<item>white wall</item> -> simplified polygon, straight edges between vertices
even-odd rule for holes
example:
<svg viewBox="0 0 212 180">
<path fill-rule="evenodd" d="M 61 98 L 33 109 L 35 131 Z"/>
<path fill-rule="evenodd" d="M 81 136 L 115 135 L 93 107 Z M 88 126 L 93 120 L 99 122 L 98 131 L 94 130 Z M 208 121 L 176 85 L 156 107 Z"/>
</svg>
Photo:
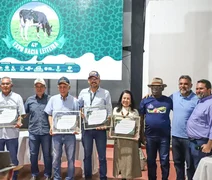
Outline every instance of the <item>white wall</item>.
<svg viewBox="0 0 212 180">
<path fill-rule="evenodd" d="M 196 81 L 202 78 L 208 79 L 212 81 L 212 4 L 212 0 L 165 0 L 159 1 L 148 1 L 146 9 L 146 24 L 145 35 L 144 74 L 143 83 L 144 81 L 143 94 L 147 94 L 148 90 L 147 85 L 154 76 L 161 77 L 168 86 L 163 93 L 168 95 L 177 90 L 178 79 L 181 74 L 192 76 L 194 86 L 195 88 Z"/>
</svg>

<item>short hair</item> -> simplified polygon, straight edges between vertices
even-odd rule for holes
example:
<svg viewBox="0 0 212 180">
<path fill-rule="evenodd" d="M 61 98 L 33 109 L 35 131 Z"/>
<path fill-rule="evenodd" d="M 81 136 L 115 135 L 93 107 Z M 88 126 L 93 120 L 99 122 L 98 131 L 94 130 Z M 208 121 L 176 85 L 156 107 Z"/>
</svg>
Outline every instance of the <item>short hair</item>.
<svg viewBox="0 0 212 180">
<path fill-rule="evenodd" d="M 6 76 L 1 78 L 1 83 L 3 80 L 4 79 L 9 79 L 10 83 L 13 84 L 12 79 L 9 77 Z"/>
<path fill-rule="evenodd" d="M 200 79 L 202 80 L 198 80 L 197 83 L 201 83 L 205 84 L 205 85 L 207 89 L 211 89 L 211 82 L 210 81 L 205 79 Z"/>
<path fill-rule="evenodd" d="M 181 75 L 179 79 L 179 80 L 184 79 L 186 79 L 190 81 L 191 83 L 192 81 L 192 80 L 190 76 L 188 75 Z"/>
</svg>

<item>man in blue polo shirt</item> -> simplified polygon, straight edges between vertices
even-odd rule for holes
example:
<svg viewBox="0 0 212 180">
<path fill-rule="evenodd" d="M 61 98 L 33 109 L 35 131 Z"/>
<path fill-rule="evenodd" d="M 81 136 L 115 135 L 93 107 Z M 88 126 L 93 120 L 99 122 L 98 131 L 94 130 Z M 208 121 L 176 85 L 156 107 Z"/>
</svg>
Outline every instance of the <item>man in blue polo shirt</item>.
<svg viewBox="0 0 212 180">
<path fill-rule="evenodd" d="M 189 142 L 187 132 L 186 130 L 187 122 L 190 116 L 197 104 L 198 98 L 195 93 L 191 90 L 192 86 L 192 81 L 189 75 L 182 75 L 179 79 L 179 91 L 178 91 L 174 93 L 170 96 L 172 98 L 173 102 L 173 115 L 171 133 L 172 131 L 172 151 L 174 164 L 176 172 L 176 178 L 177 180 L 181 180 L 185 179 L 185 163 L 186 161 L 187 169 L 187 178 L 188 180 L 192 180 L 195 170 L 192 164 L 192 160 L 189 151 Z"/>
<path fill-rule="evenodd" d="M 49 115 L 50 133 L 52 136 L 53 160 L 54 180 L 61 180 L 61 161 L 63 145 L 65 146 L 65 150 L 68 162 L 68 168 L 66 180 L 73 180 L 74 178 L 75 169 L 74 162 L 75 164 L 75 159 L 76 139 L 75 134 L 53 134 L 52 129 L 53 131 L 53 112 L 56 111 L 78 111 L 79 107 L 78 102 L 76 98 L 69 94 L 70 87 L 70 83 L 69 79 L 65 77 L 61 77 L 58 81 L 58 89 L 60 93 L 60 94 L 51 97 L 44 111 Z"/>
<path fill-rule="evenodd" d="M 92 178 L 92 161 L 91 161 L 93 146 L 93 140 L 94 138 L 96 144 L 98 155 L 98 156 L 100 167 L 99 174 L 100 172 L 100 180 L 106 180 L 107 178 L 107 171 L 106 152 L 106 148 L 107 140 L 106 129 L 102 128 L 102 129 L 83 130 L 82 133 L 82 141 L 84 149 L 84 167 L 85 179 L 87 180 L 91 180 Z M 112 112 L 112 108 L 111 97 L 109 91 L 104 89 L 99 86 L 100 82 L 100 76 L 98 72 L 96 71 L 92 71 L 89 73 L 88 82 L 90 86 L 90 87 L 82 90 L 79 95 L 78 100 L 81 108 L 82 107 L 90 107 L 107 106 L 107 115 L 110 116 Z"/>
<path fill-rule="evenodd" d="M 44 172 L 44 176 L 47 178 L 44 180 L 50 180 L 51 176 L 52 166 L 52 160 L 51 149 L 52 139 L 50 134 L 49 133 L 50 128 L 48 120 L 48 115 L 44 111 L 45 108 L 50 97 L 46 93 L 45 95 L 46 85 L 45 80 L 41 78 L 37 78 L 34 82 L 34 86 L 36 94 L 28 98 L 25 103 L 25 110 L 27 115 L 29 115 L 29 125 L 28 129 L 29 133 L 29 142 L 30 152 L 31 170 L 32 176 L 30 180 L 38 180 L 39 178 L 38 158 L 40 146 L 41 144 L 44 160 L 45 169 Z"/>
<path fill-rule="evenodd" d="M 162 180 L 168 180 L 170 163 L 169 165 L 170 138 L 170 119 L 169 114 L 173 107 L 172 99 L 166 96 L 162 95 L 162 92 L 167 85 L 163 84 L 163 80 L 160 78 L 153 78 L 152 83 L 147 86 L 151 88 L 152 94 L 153 95 L 149 97 L 142 100 L 140 104 L 140 112 L 142 120 L 146 119 L 145 120 L 145 130 L 146 142 L 147 142 L 146 146 L 147 156 L 148 176 L 149 180 L 157 180 L 157 176 L 156 171 L 157 166 L 156 163 L 157 151 L 159 151 L 159 155 L 160 159 L 162 174 Z"/>
<path fill-rule="evenodd" d="M 199 98 L 200 99 L 198 103 L 187 122 L 187 132 L 190 142 L 190 151 L 192 158 L 194 167 L 197 168 L 198 164 L 201 159 L 202 158 L 206 156 L 212 155 L 212 104 L 211 85 L 210 81 L 206 80 L 207 79 L 202 79 L 197 82 L 196 89 L 196 93 Z"/>
</svg>

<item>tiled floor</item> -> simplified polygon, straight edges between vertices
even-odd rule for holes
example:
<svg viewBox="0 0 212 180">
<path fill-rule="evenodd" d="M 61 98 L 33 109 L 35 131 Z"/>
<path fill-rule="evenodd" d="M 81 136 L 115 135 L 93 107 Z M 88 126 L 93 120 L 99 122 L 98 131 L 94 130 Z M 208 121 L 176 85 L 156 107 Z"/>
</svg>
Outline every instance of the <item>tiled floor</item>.
<svg viewBox="0 0 212 180">
<path fill-rule="evenodd" d="M 114 179 L 115 180 L 112 175 L 113 163 L 113 148 L 107 148 L 107 156 L 108 174 L 108 179 L 110 180 Z M 18 180 L 29 180 L 31 176 L 30 169 L 30 165 L 25 165 L 20 171 Z M 76 161 L 75 178 L 75 180 L 83 180 L 82 176 L 82 172 L 81 167 L 80 169 L 81 163 L 78 161 Z M 175 180 L 176 178 L 175 172 L 173 164 L 172 158 L 171 156 L 170 167 L 170 173 L 169 180 Z M 62 175 L 63 179 L 65 178 L 66 174 L 66 163 L 63 163 L 62 166 Z M 137 179 L 148 180 L 147 174 L 147 170 L 143 171 L 142 172 L 142 177 Z M 160 168 L 159 161 L 157 161 L 158 166 L 157 170 L 158 176 L 157 180 L 161 179 L 161 172 Z M 40 175 L 40 180 L 43 180 L 43 173 L 44 167 L 41 163 L 39 166 L 41 172 Z M 94 175 L 92 179 L 94 180 L 98 180 L 99 178 L 97 173 L 96 175 Z M 145 150 L 143 150 L 144 152 L 145 154 Z"/>
</svg>

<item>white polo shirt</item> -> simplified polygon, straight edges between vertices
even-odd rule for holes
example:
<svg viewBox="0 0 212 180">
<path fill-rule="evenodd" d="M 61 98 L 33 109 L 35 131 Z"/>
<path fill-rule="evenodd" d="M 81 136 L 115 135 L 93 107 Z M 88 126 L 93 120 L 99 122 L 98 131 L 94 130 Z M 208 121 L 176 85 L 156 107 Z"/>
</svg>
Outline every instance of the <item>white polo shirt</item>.
<svg viewBox="0 0 212 180">
<path fill-rule="evenodd" d="M 1 91 L 0 94 L 0 106 L 17 106 L 18 110 L 18 114 L 19 116 L 25 114 L 24 104 L 23 101 L 22 97 L 18 94 L 14 92 L 11 91 L 6 97 Z M 9 139 L 18 138 L 19 136 L 19 128 L 0 128 L 0 139 Z"/>
</svg>

